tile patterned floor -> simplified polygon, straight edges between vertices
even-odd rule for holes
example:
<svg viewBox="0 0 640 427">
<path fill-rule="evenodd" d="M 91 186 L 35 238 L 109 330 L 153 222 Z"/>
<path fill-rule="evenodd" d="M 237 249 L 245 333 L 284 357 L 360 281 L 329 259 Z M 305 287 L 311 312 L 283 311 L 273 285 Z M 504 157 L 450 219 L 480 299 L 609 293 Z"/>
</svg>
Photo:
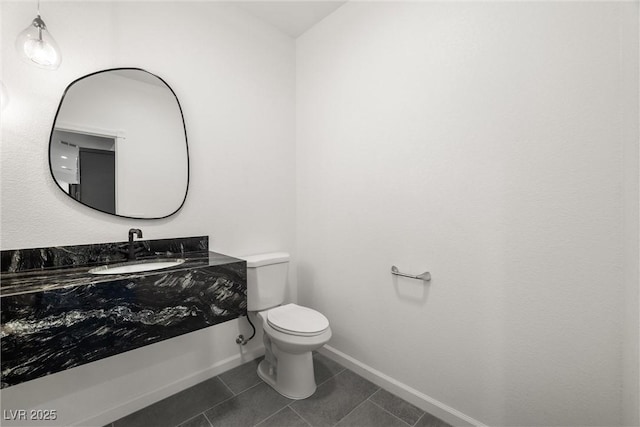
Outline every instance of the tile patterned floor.
<svg viewBox="0 0 640 427">
<path fill-rule="evenodd" d="M 318 386 L 315 395 L 303 400 L 291 400 L 280 395 L 258 377 L 256 371 L 259 360 L 249 362 L 160 401 L 112 423 L 108 427 L 244 427 L 252 426 L 263 427 L 409 427 L 451 427 L 450 425 L 397 397 L 324 356 L 314 352 L 315 379 Z"/>
</svg>

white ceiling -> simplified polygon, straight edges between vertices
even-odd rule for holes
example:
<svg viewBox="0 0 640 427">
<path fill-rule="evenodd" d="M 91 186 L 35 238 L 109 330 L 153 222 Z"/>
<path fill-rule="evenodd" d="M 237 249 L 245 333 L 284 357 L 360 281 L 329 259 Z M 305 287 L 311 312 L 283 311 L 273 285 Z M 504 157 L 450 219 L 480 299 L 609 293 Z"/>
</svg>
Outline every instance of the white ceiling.
<svg viewBox="0 0 640 427">
<path fill-rule="evenodd" d="M 344 4 L 346 0 L 341 1 L 240 1 L 235 4 L 251 14 L 271 24 L 292 37 L 296 38 Z"/>
</svg>

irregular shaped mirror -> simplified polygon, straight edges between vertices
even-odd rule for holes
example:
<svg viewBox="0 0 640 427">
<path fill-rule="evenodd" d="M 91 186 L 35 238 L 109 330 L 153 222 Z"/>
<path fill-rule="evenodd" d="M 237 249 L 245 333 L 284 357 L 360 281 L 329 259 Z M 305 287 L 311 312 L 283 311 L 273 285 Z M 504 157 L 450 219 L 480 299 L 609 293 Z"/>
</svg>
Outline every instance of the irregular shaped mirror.
<svg viewBox="0 0 640 427">
<path fill-rule="evenodd" d="M 123 217 L 142 219 L 164 218 L 178 211 L 186 200 L 189 178 L 189 164 L 186 132 L 181 107 L 173 90 L 159 77 L 141 69 L 133 68 L 121 68 L 97 72 L 78 79 L 68 86 L 61 100 L 50 137 L 49 157 L 52 176 L 62 191 L 82 204 L 100 211 Z"/>
</svg>

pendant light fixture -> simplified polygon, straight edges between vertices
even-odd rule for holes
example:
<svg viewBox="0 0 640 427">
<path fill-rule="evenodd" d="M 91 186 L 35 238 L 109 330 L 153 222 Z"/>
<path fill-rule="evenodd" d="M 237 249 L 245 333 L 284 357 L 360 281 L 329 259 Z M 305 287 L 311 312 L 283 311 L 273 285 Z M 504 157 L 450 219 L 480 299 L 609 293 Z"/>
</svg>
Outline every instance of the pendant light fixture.
<svg viewBox="0 0 640 427">
<path fill-rule="evenodd" d="M 61 51 L 53 38 L 48 31 L 44 22 L 41 18 L 39 9 L 40 1 L 38 0 L 37 7 L 37 16 L 27 28 L 18 35 L 16 42 L 16 48 L 21 58 L 25 61 L 29 63 L 45 69 L 55 70 L 59 67 L 62 59 Z"/>
</svg>

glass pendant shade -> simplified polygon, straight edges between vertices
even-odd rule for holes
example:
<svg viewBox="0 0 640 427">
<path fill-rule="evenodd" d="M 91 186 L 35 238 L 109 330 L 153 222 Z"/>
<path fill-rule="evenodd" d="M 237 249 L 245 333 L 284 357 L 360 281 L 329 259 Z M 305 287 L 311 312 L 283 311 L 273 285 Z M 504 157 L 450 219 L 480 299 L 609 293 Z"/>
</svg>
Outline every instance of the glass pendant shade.
<svg viewBox="0 0 640 427">
<path fill-rule="evenodd" d="M 48 31 L 44 22 L 39 15 L 32 21 L 30 26 L 20 33 L 16 41 L 16 48 L 21 58 L 27 62 L 46 69 L 55 70 L 60 66 L 62 58 L 61 52 L 57 44 Z"/>
</svg>

